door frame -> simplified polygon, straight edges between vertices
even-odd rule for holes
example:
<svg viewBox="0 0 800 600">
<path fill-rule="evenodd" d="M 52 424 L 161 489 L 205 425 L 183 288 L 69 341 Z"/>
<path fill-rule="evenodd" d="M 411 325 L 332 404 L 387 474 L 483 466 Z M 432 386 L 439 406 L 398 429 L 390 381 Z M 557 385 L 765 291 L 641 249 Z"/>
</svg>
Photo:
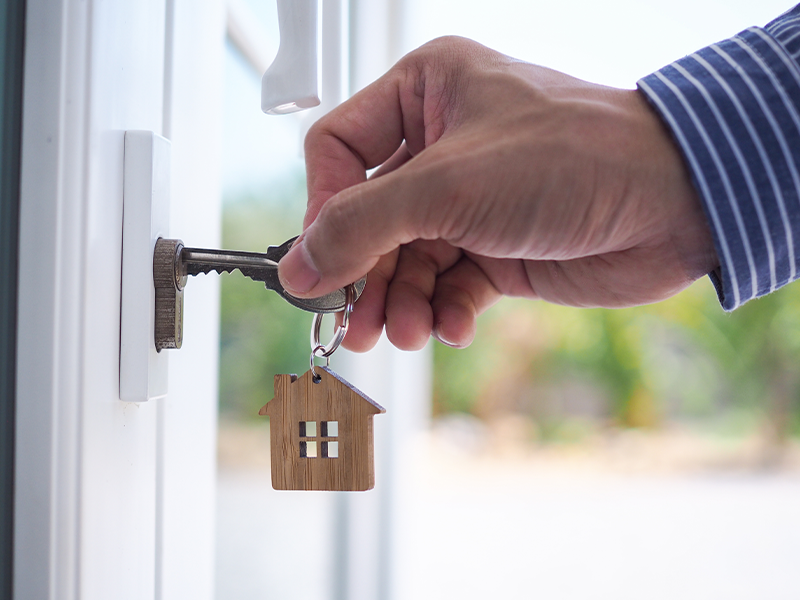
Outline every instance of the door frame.
<svg viewBox="0 0 800 600">
<path fill-rule="evenodd" d="M 118 377 L 123 139 L 126 129 L 146 129 L 171 138 L 173 151 L 171 219 L 176 235 L 195 245 L 215 245 L 219 234 L 219 92 L 224 41 L 224 5 L 222 0 L 144 0 L 135 2 L 87 0 L 27 0 L 21 167 L 17 364 L 16 467 L 14 543 L 14 597 L 44 599 L 213 598 L 213 530 L 218 304 L 217 281 L 193 282 L 187 294 L 184 349 L 170 357 L 170 395 L 164 400 L 136 405 L 118 400 Z"/>
</svg>

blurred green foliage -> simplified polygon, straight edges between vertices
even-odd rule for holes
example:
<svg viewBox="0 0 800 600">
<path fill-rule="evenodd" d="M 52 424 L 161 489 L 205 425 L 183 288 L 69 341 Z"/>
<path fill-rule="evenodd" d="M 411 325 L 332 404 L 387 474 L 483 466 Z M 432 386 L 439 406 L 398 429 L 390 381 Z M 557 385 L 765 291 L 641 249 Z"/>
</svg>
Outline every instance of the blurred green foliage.
<svg viewBox="0 0 800 600">
<path fill-rule="evenodd" d="M 273 375 L 281 373 L 303 373 L 308 367 L 311 314 L 292 307 L 272 291 L 267 291 L 264 286 L 235 273 L 223 276 L 221 288 L 220 407 L 223 417 L 244 418 L 256 417 L 259 408 L 273 397 Z M 282 182 L 278 182 L 271 188 L 268 199 L 252 196 L 226 200 L 223 209 L 223 248 L 264 252 L 269 245 L 278 245 L 300 233 L 306 200 L 305 181 L 302 174 L 291 174 Z"/>
<path fill-rule="evenodd" d="M 729 314 L 722 312 L 710 282 L 704 278 L 673 299 L 654 305 L 623 310 L 577 309 L 517 299 L 505 299 L 480 318 L 477 340 L 466 350 L 455 350 L 436 343 L 434 355 L 434 412 L 467 412 L 486 419 L 503 412 L 527 415 L 538 421 L 541 432 L 556 431 L 570 416 L 623 427 L 656 427 L 666 419 L 691 419 L 734 433 L 759 424 L 777 441 L 800 430 L 800 284 L 792 285 Z M 273 293 L 237 273 L 223 277 L 220 391 L 222 413 L 241 418 L 256 415 L 258 408 L 271 398 L 274 373 L 301 373 L 307 368 L 311 315 L 290 306 Z M 225 202 L 223 240 L 225 248 L 261 251 L 300 232 L 306 194 L 304 176 L 290 172 L 284 182 L 273 185 L 268 201 L 257 197 L 236 198 Z"/>
<path fill-rule="evenodd" d="M 800 309 L 800 285 L 791 285 L 728 314 L 722 311 L 709 281 L 703 279 L 675 298 L 655 305 L 620 310 L 578 309 L 508 298 L 481 317 L 476 341 L 466 350 L 456 350 L 437 344 L 435 351 L 435 412 L 465 411 L 484 418 L 499 411 L 526 414 L 545 424 L 575 415 L 604 420 L 617 426 L 656 427 L 666 418 L 695 420 L 730 430 L 757 424 L 768 428 L 767 434 L 778 440 L 799 432 L 800 419 Z"/>
</svg>

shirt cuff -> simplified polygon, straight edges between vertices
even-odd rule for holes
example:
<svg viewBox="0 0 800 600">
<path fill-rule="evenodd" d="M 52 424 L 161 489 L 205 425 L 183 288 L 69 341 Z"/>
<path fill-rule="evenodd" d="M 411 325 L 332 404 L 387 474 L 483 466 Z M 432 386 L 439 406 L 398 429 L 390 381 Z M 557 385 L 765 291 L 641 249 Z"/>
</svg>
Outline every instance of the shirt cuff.
<svg viewBox="0 0 800 600">
<path fill-rule="evenodd" d="M 750 28 L 727 40 L 712 45 L 673 63 L 639 81 L 638 86 L 667 125 L 684 156 L 710 225 L 721 268 L 711 275 L 724 310 L 733 310 L 749 300 L 768 293 L 798 278 L 798 257 L 800 253 L 800 44 L 800 9 L 799 5 L 763 28 Z"/>
</svg>

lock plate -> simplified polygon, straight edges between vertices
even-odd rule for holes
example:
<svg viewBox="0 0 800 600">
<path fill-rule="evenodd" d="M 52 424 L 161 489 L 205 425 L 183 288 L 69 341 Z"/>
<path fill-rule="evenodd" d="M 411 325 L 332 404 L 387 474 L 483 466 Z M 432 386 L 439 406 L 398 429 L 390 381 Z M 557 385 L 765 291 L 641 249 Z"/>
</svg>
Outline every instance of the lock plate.
<svg viewBox="0 0 800 600">
<path fill-rule="evenodd" d="M 122 267 L 120 341 L 120 399 L 129 402 L 142 402 L 163 397 L 167 394 L 168 353 L 157 351 L 154 338 L 155 322 L 155 290 L 153 278 L 153 258 L 156 241 L 161 237 L 169 237 L 170 167 L 170 141 L 150 131 L 127 131 L 125 135 L 123 203 Z"/>
</svg>

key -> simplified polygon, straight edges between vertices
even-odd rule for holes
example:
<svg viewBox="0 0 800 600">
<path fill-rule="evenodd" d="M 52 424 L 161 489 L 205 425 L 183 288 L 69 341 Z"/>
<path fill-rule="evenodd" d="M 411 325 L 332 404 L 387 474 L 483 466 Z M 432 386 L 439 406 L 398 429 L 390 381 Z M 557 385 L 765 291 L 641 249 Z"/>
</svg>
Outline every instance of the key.
<svg viewBox="0 0 800 600">
<path fill-rule="evenodd" d="M 242 274 L 256 281 L 263 282 L 266 288 L 277 292 L 288 302 L 296 307 L 309 312 L 320 313 L 340 312 L 345 309 L 346 295 L 343 288 L 321 297 L 304 299 L 294 297 L 284 290 L 278 278 L 278 263 L 288 252 L 296 237 L 278 246 L 269 246 L 266 253 L 219 250 L 184 247 L 180 253 L 180 272 L 191 276 L 212 271 L 219 273 L 232 272 L 238 269 Z M 355 283 L 357 300 L 363 290 L 367 279 L 363 278 Z"/>
<path fill-rule="evenodd" d="M 313 313 L 331 313 L 343 311 L 347 302 L 345 289 L 340 289 L 321 297 L 304 299 L 291 296 L 281 285 L 277 275 L 278 263 L 289 251 L 296 237 L 278 246 L 270 246 L 265 253 L 246 252 L 184 247 L 180 240 L 159 238 L 155 247 L 153 269 L 156 292 L 156 347 L 159 351 L 164 348 L 180 348 L 182 337 L 182 296 L 187 277 L 213 271 L 219 273 L 238 271 L 251 279 L 264 283 L 266 288 L 275 291 L 285 300 L 297 308 Z M 357 300 L 364 289 L 366 282 L 365 277 L 354 283 Z"/>
</svg>

